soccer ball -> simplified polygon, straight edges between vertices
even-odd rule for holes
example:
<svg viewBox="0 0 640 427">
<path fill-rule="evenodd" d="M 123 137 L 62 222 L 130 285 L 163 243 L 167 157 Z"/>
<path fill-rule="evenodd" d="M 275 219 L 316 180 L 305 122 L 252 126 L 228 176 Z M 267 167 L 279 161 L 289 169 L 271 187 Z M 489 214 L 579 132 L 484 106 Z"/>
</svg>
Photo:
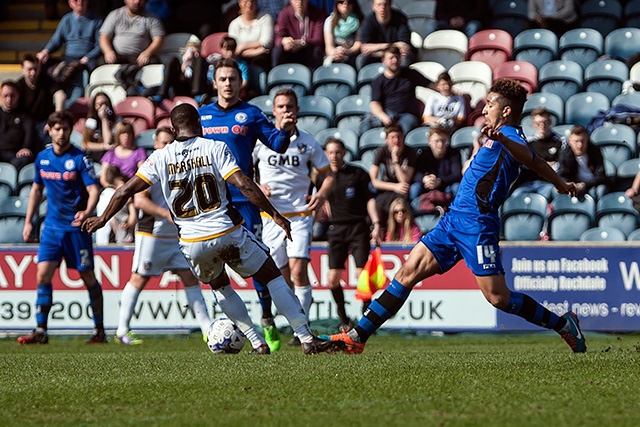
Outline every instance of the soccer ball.
<svg viewBox="0 0 640 427">
<path fill-rule="evenodd" d="M 229 318 L 221 318 L 214 321 L 210 326 L 207 335 L 209 349 L 215 354 L 231 353 L 232 354 L 239 353 L 245 345 L 245 336 Z"/>
</svg>

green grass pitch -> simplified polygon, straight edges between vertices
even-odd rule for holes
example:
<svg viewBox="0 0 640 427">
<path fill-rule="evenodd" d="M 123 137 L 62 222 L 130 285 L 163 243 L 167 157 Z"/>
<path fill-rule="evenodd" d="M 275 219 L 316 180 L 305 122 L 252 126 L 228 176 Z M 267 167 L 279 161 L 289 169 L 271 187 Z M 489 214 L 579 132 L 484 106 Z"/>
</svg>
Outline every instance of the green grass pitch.
<svg viewBox="0 0 640 427">
<path fill-rule="evenodd" d="M 248 343 L 239 355 L 212 355 L 202 341 L 193 336 L 147 337 L 143 345 L 127 347 L 114 344 L 85 346 L 83 337 L 51 337 L 49 345 L 19 346 L 14 339 L 0 339 L 0 426 L 209 426 L 570 426 L 640 426 L 640 335 L 587 334 L 588 354 L 574 354 L 556 334 L 544 333 L 525 334 L 462 334 L 437 337 L 384 334 L 372 337 L 362 355 L 303 355 L 299 348 L 287 348 L 269 356 L 250 356 Z"/>
</svg>

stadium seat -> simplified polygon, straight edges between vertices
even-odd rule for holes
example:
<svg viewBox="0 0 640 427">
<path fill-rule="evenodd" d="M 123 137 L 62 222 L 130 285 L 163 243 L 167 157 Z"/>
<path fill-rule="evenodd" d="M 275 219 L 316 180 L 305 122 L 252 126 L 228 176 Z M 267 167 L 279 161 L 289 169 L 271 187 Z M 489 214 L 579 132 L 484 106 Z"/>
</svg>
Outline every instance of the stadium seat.
<svg viewBox="0 0 640 427">
<path fill-rule="evenodd" d="M 548 202 L 544 196 L 536 193 L 523 193 L 516 196 L 511 196 L 505 200 L 502 209 L 501 219 L 504 238 L 509 241 L 519 240 L 522 241 L 535 241 L 540 239 L 540 232 L 542 231 L 546 215 Z"/>
<path fill-rule="evenodd" d="M 162 85 L 164 80 L 164 65 L 160 64 L 149 64 L 141 68 L 137 76 L 142 86 L 146 89 L 154 87 L 158 87 Z"/>
<path fill-rule="evenodd" d="M 85 96 L 92 99 L 98 92 L 102 92 L 106 94 L 110 99 L 113 105 L 121 102 L 127 97 L 127 93 L 123 86 L 118 83 L 99 83 L 95 85 L 87 85 L 85 92 Z"/>
<path fill-rule="evenodd" d="M 600 93 L 592 92 L 581 92 L 570 97 L 565 104 L 565 123 L 584 126 L 586 127 L 596 113 L 601 110 L 607 111 L 610 107 L 610 101 L 606 96 Z"/>
<path fill-rule="evenodd" d="M 89 84 L 85 88 L 85 97 L 92 98 L 91 93 L 94 93 L 94 87 L 107 84 L 110 85 L 119 85 L 116 75 L 121 67 L 121 64 L 105 64 L 95 68 L 90 74 L 89 79 Z"/>
<path fill-rule="evenodd" d="M 432 81 L 437 82 L 437 77 L 443 72 L 448 70 L 441 64 L 437 62 L 431 61 L 419 61 L 421 62 L 416 62 L 410 65 L 409 68 L 414 69 L 419 72 L 424 76 Z"/>
<path fill-rule="evenodd" d="M 558 95 L 565 102 L 573 95 L 581 91 L 583 84 L 583 69 L 579 64 L 573 61 L 558 60 L 547 63 L 540 69 L 538 77 L 538 89 L 543 93 L 552 93 Z"/>
<path fill-rule="evenodd" d="M 318 95 L 310 95 L 298 99 L 299 112 L 297 118 L 297 126 L 301 129 L 313 135 L 322 130 L 331 126 L 334 113 L 334 106 L 332 101 L 326 97 Z"/>
<path fill-rule="evenodd" d="M 419 212 L 415 215 L 414 219 L 420 230 L 422 234 L 425 234 L 434 228 L 438 223 L 441 217 L 439 213 L 435 212 Z"/>
<path fill-rule="evenodd" d="M 15 166 L 10 163 L 6 162 L 0 162 L 0 200 L 4 200 L 13 195 L 16 189 L 18 180 L 18 173 Z"/>
<path fill-rule="evenodd" d="M 24 228 L 25 222 L 25 218 L 13 217 L 6 218 L 0 218 L 0 244 L 14 244 L 25 243 L 22 234 Z"/>
<path fill-rule="evenodd" d="M 639 109 L 640 109 L 640 92 L 632 92 L 634 93 L 621 94 L 616 96 L 611 103 L 611 106 L 625 105 Z"/>
<path fill-rule="evenodd" d="M 493 75 L 494 81 L 504 77 L 517 80 L 528 90 L 529 95 L 535 92 L 537 86 L 538 76 L 537 68 L 533 64 L 523 61 L 509 61 L 500 65 L 494 69 L 494 73 Z"/>
<path fill-rule="evenodd" d="M 339 128 L 350 128 L 354 130 L 357 129 L 361 119 L 365 114 L 370 114 L 370 96 L 352 95 L 343 99 L 336 105 L 334 123 Z"/>
<path fill-rule="evenodd" d="M 248 68 L 249 74 L 249 81 L 248 86 L 250 90 L 252 90 L 261 95 L 266 93 L 267 74 L 265 70 L 261 67 L 257 65 L 250 64 Z"/>
<path fill-rule="evenodd" d="M 640 229 L 636 229 L 627 236 L 627 241 L 633 241 L 635 242 L 640 241 Z"/>
<path fill-rule="evenodd" d="M 508 32 L 514 38 L 518 34 L 527 28 L 529 24 L 527 0 L 496 0 L 491 2 L 489 6 L 491 18 L 488 25 L 492 28 L 500 29 Z"/>
<path fill-rule="evenodd" d="M 18 173 L 14 194 L 20 196 L 20 193 L 23 188 L 26 188 L 30 191 L 32 185 L 35 177 L 35 163 L 29 163 L 21 168 Z"/>
<path fill-rule="evenodd" d="M 600 227 L 611 227 L 619 230 L 623 232 L 625 237 L 638 227 L 638 212 L 633 205 L 633 201 L 622 192 L 614 192 L 602 196 L 598 201 L 596 208 L 596 224 Z"/>
<path fill-rule="evenodd" d="M 414 129 L 409 132 L 405 137 L 404 144 L 415 149 L 421 149 L 428 146 L 429 135 L 430 131 L 430 127 L 421 126 Z"/>
<path fill-rule="evenodd" d="M 426 36 L 424 40 L 423 48 L 419 55 L 420 61 L 433 61 L 441 64 L 448 69 L 455 64 L 463 60 L 468 48 L 468 37 L 461 31 L 445 29 L 436 31 Z"/>
<path fill-rule="evenodd" d="M 0 206 L 0 218 L 18 217 L 22 218 L 26 217 L 28 202 L 29 199 L 25 197 L 13 196 L 6 198 Z"/>
<path fill-rule="evenodd" d="M 201 47 L 201 54 L 203 58 L 208 59 L 210 55 L 217 53 L 217 54 L 221 54 L 221 50 L 220 45 L 221 41 L 224 37 L 228 36 L 228 32 L 218 32 L 209 35 L 202 40 Z"/>
<path fill-rule="evenodd" d="M 483 62 L 490 66 L 492 70 L 501 64 L 508 61 L 512 57 L 513 41 L 512 37 L 508 32 L 497 29 L 488 29 L 479 31 L 472 36 L 469 40 L 469 46 L 465 58 L 470 61 L 476 61 Z"/>
<path fill-rule="evenodd" d="M 591 133 L 590 138 L 592 142 L 600 147 L 604 158 L 614 163 L 617 169 L 624 161 L 636 156 L 636 135 L 634 130 L 629 126 L 622 124 L 611 124 L 613 125 L 602 126 L 597 128 Z"/>
<path fill-rule="evenodd" d="M 144 131 L 137 135 L 135 142 L 137 147 L 143 148 L 149 152 L 154 150 L 154 142 L 156 129 L 151 129 Z"/>
<path fill-rule="evenodd" d="M 291 63 L 289 64 L 283 64 L 273 67 L 269 72 L 267 76 L 267 90 L 272 97 L 274 92 L 275 91 L 284 87 L 293 89 L 295 91 L 299 98 L 308 94 L 311 92 L 311 71 L 306 65 Z"/>
<path fill-rule="evenodd" d="M 535 93 L 530 95 L 524 105 L 522 115 L 523 118 L 528 117 L 535 108 L 542 107 L 546 108 L 552 115 L 553 121 L 553 125 L 564 123 L 564 102 L 561 97 L 553 93 Z"/>
<path fill-rule="evenodd" d="M 604 44 L 605 54 L 615 59 L 622 61 L 626 61 L 630 56 L 639 52 L 640 40 L 640 29 L 627 27 L 614 30 L 608 34 L 605 38 Z"/>
<path fill-rule="evenodd" d="M 468 126 L 456 130 L 452 135 L 450 141 L 450 146 L 455 149 L 459 150 L 461 156 L 461 160 L 463 164 L 469 159 L 472 153 L 474 140 L 480 133 L 480 128 L 473 126 Z"/>
<path fill-rule="evenodd" d="M 267 95 L 263 95 L 252 98 L 247 102 L 256 106 L 268 117 L 273 118 L 273 114 L 272 110 L 273 104 L 273 100 L 271 96 Z"/>
<path fill-rule="evenodd" d="M 167 63 L 165 62 L 172 57 L 180 58 L 182 55 L 182 50 L 186 45 L 188 41 L 193 35 L 189 33 L 184 32 L 182 33 L 174 33 L 166 34 L 163 41 L 162 47 L 159 49 L 158 54 L 163 60 L 163 63 Z"/>
<path fill-rule="evenodd" d="M 384 127 L 375 127 L 377 128 L 370 129 L 366 131 L 360 136 L 359 140 L 359 144 L 358 157 L 361 158 L 363 153 L 367 151 L 381 147 L 386 145 Z"/>
<path fill-rule="evenodd" d="M 581 27 L 594 29 L 598 31 L 605 37 L 612 31 L 618 27 L 622 19 L 622 5 L 616 0 L 586 0 L 580 7 L 580 15 L 579 24 Z"/>
<path fill-rule="evenodd" d="M 76 99 L 69 105 L 68 110 L 74 117 L 75 120 L 83 119 L 87 117 L 90 105 L 91 105 L 91 98 L 82 97 Z"/>
<path fill-rule="evenodd" d="M 449 74 L 453 82 L 453 87 L 457 92 L 469 94 L 471 98 L 470 103 L 471 108 L 474 108 L 481 100 L 485 98 L 489 88 L 493 80 L 493 72 L 490 66 L 484 62 L 476 61 L 464 61 L 454 65 L 449 69 Z"/>
<path fill-rule="evenodd" d="M 129 121 L 133 124 L 136 135 L 147 129 L 153 129 L 155 122 L 155 106 L 153 102 L 146 97 L 138 96 L 131 96 L 114 105 L 114 112 L 125 121 Z"/>
<path fill-rule="evenodd" d="M 427 24 L 435 19 L 435 10 L 426 6 L 428 2 L 420 1 L 409 1 L 400 8 L 407 18 L 409 27 L 412 32 L 416 32 L 423 39 L 427 36 L 426 32 Z M 397 1 L 392 5 L 398 9 Z"/>
<path fill-rule="evenodd" d="M 176 106 L 183 103 L 187 103 L 193 106 L 197 109 L 199 106 L 197 102 L 194 98 L 187 96 L 176 96 L 172 99 L 166 98 L 162 100 L 160 104 L 156 106 L 154 119 L 155 123 L 153 126 L 157 128 L 163 126 L 171 126 L 169 118 L 171 110 Z"/>
<path fill-rule="evenodd" d="M 372 165 L 375 152 L 376 148 L 378 147 L 371 147 L 367 149 L 362 151 L 361 151 L 358 157 L 359 159 L 358 163 L 362 165 L 362 166 L 365 170 L 370 171 Z"/>
<path fill-rule="evenodd" d="M 324 148 L 327 138 L 332 137 L 339 139 L 344 143 L 347 150 L 350 154 L 351 158 L 356 158 L 358 151 L 359 138 L 357 132 L 351 129 L 342 129 L 335 127 L 324 129 L 314 135 L 316 139 Z"/>
<path fill-rule="evenodd" d="M 615 228 L 609 227 L 595 227 L 586 231 L 581 235 L 579 240 L 583 242 L 622 242 L 626 240 L 625 234 L 621 231 Z"/>
<path fill-rule="evenodd" d="M 345 97 L 350 95 L 355 91 L 357 75 L 356 70 L 348 64 L 335 63 L 328 66 L 318 67 L 314 72 L 312 78 L 312 91 L 314 95 L 320 95 L 328 97 L 335 104 Z"/>
<path fill-rule="evenodd" d="M 371 63 L 373 64 L 368 64 L 363 67 L 358 71 L 356 88 L 359 92 L 364 86 L 370 85 L 373 80 L 381 74 L 384 70 L 384 66 L 380 63 Z"/>
<path fill-rule="evenodd" d="M 624 10 L 624 23 L 627 27 L 631 27 L 640 28 L 640 0 L 631 0 L 626 3 Z"/>
<path fill-rule="evenodd" d="M 539 71 L 543 66 L 556 58 L 558 47 L 558 37 L 552 31 L 544 29 L 530 29 L 519 33 L 515 38 L 513 44 L 513 58 L 517 60 L 529 62 L 536 66 Z"/>
<path fill-rule="evenodd" d="M 548 223 L 550 239 L 557 241 L 578 241 L 583 232 L 589 229 L 593 226 L 595 218 L 595 202 L 592 196 L 586 195 L 581 198 L 573 197 L 563 194 L 556 195 L 551 204 L 552 208 L 552 212 L 549 216 Z"/>
<path fill-rule="evenodd" d="M 82 147 L 83 136 L 82 131 L 79 131 L 74 129 L 71 133 L 70 140 L 71 140 L 71 144 L 80 149 L 84 149 Z"/>
<path fill-rule="evenodd" d="M 632 158 L 622 163 L 617 167 L 616 171 L 616 175 L 612 182 L 616 183 L 613 187 L 615 191 L 624 191 L 632 186 L 634 180 L 636 176 L 640 170 L 640 158 Z"/>
<path fill-rule="evenodd" d="M 622 85 L 625 81 L 629 79 L 629 69 L 625 63 L 617 60 L 601 60 L 588 65 L 584 72 L 584 90 L 588 92 L 598 92 L 604 94 L 611 101 L 621 93 Z"/>
<path fill-rule="evenodd" d="M 573 61 L 579 64 L 583 69 L 595 61 L 603 53 L 604 39 L 603 35 L 596 30 L 589 28 L 577 28 L 566 32 L 560 37 L 559 44 L 559 53 L 560 59 L 565 60 Z"/>
<path fill-rule="evenodd" d="M 559 135 L 559 136 L 563 138 L 568 139 L 571 129 L 576 125 L 572 124 L 565 124 L 563 125 L 557 125 L 552 127 L 552 131 Z"/>
</svg>

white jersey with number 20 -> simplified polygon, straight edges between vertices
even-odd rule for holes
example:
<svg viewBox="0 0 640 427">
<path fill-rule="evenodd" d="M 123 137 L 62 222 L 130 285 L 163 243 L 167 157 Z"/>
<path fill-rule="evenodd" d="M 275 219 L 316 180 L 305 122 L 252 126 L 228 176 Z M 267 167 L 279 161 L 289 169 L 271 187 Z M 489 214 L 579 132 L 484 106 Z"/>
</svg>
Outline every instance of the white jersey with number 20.
<svg viewBox="0 0 640 427">
<path fill-rule="evenodd" d="M 163 195 L 179 229 L 181 241 L 198 241 L 211 239 L 227 233 L 236 227 L 240 222 L 236 215 L 229 216 L 229 204 L 225 180 L 239 169 L 235 158 L 224 142 L 195 137 L 184 141 L 175 141 L 162 149 L 154 151 L 139 169 L 136 175 L 151 185 L 160 182 Z"/>
</svg>

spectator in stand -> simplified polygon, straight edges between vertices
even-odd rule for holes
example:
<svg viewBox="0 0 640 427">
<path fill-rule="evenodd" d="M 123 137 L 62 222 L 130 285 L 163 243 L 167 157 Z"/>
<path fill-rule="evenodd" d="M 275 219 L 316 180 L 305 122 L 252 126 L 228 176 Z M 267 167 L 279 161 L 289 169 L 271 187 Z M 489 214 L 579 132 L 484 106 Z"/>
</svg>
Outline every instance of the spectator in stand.
<svg viewBox="0 0 640 427">
<path fill-rule="evenodd" d="M 63 16 L 53 35 L 43 50 L 35 54 L 45 70 L 54 69 L 61 67 L 60 73 L 74 73 L 63 86 L 67 95 L 67 103 L 71 103 L 76 99 L 82 97 L 84 90 L 81 70 L 86 69 L 89 73 L 96 67 L 97 61 L 101 54 L 99 43 L 99 31 L 103 21 L 98 15 L 88 10 L 89 0 L 68 0 L 71 11 Z M 60 61 L 50 60 L 50 54 L 59 51 L 64 45 L 64 53 Z"/>
<path fill-rule="evenodd" d="M 559 37 L 567 31 L 573 28 L 578 19 L 578 15 L 575 8 L 575 4 L 574 0 L 528 0 L 528 17 L 533 28 L 542 28 L 551 30 Z"/>
<path fill-rule="evenodd" d="M 608 192 L 608 179 L 605 172 L 604 161 L 600 148 L 592 143 L 585 128 L 581 126 L 576 126 L 571 129 L 568 143 L 563 144 L 559 160 L 558 175 L 565 179 L 575 183 L 579 195 L 587 193 L 597 199 Z"/>
<path fill-rule="evenodd" d="M 370 106 L 371 114 L 364 116 L 358 129 L 361 135 L 371 128 L 389 125 L 392 121 L 397 121 L 405 134 L 417 127 L 420 122 L 421 106 L 415 95 L 416 86 L 435 88 L 435 85 L 418 71 L 401 66 L 401 51 L 397 46 L 393 45 L 385 49 L 383 59 L 384 69 L 383 73 L 372 81 L 372 93 Z"/>
<path fill-rule="evenodd" d="M 404 198 L 397 198 L 391 202 L 387 224 L 387 228 L 384 241 L 389 242 L 414 243 L 418 241 L 422 235 L 420 230 L 413 218 L 409 204 Z"/>
<path fill-rule="evenodd" d="M 462 166 L 460 153 L 449 146 L 449 135 L 446 129 L 435 127 L 430 129 L 428 146 L 422 150 L 418 159 L 415 178 L 410 191 L 410 199 L 412 200 L 426 193 L 430 193 L 430 198 L 435 206 L 448 207 L 448 202 L 443 206 L 442 202 L 436 203 L 438 201 L 451 201 L 456 194 L 462 177 Z"/>
<path fill-rule="evenodd" d="M 100 178 L 101 185 L 105 188 L 115 188 L 115 182 L 111 179 L 121 175 L 128 179 L 132 178 L 138 169 L 146 159 L 146 151 L 140 147 L 136 147 L 134 129 L 131 123 L 122 121 L 116 125 L 114 138 L 116 142 L 116 146 L 105 154 L 101 160 L 102 168 L 102 172 Z M 113 172 L 112 169 L 118 169 Z"/>
<path fill-rule="evenodd" d="M 381 225 L 385 225 L 389 214 L 389 208 L 393 200 L 400 198 L 409 198 L 410 186 L 414 178 L 417 162 L 417 152 L 404 144 L 404 134 L 401 126 L 394 121 L 385 127 L 385 139 L 386 145 L 377 149 L 374 154 L 374 158 L 369 172 L 372 184 L 378 190 L 378 196 L 376 201 Z M 382 164 L 384 167 L 382 177 L 378 177 Z"/>
<path fill-rule="evenodd" d="M 365 16 L 360 28 L 361 48 L 361 54 L 357 57 L 356 62 L 357 68 L 360 69 L 368 64 L 380 61 L 383 56 L 385 51 L 391 46 L 395 46 L 400 50 L 403 66 L 407 66 L 415 61 L 415 56 L 411 44 L 411 32 L 409 28 L 407 18 L 401 11 L 391 8 L 392 4 L 392 0 L 372 0 L 372 12 Z"/>
<path fill-rule="evenodd" d="M 445 29 L 452 29 L 462 31 L 470 38 L 482 28 L 482 24 L 485 18 L 485 11 L 487 7 L 485 0 L 436 0 L 435 21 L 431 21 L 427 24 L 426 35 L 430 34 L 435 31 Z"/>
<path fill-rule="evenodd" d="M 324 27 L 325 57 L 324 64 L 327 65 L 334 62 L 348 63 L 355 67 L 355 59 L 360 52 L 361 44 L 359 30 L 363 17 L 357 0 L 336 0 L 334 3 L 333 11 L 325 21 Z"/>
<path fill-rule="evenodd" d="M 145 9 L 145 0 L 124 0 L 125 5 L 111 12 L 106 18 L 100 30 L 99 45 L 104 56 L 102 62 L 110 64 L 136 64 L 141 67 L 145 65 L 161 63 L 159 58 L 156 54 L 162 46 L 165 34 L 164 28 L 159 18 Z"/>
<path fill-rule="evenodd" d="M 116 144 L 113 136 L 114 128 L 118 120 L 114 112 L 113 106 L 109 97 L 105 92 L 98 92 L 94 96 L 89 108 L 83 131 L 82 148 L 94 162 L 99 162 L 104 154 L 108 151 L 115 148 Z"/>
<path fill-rule="evenodd" d="M 42 70 L 39 60 L 32 54 L 25 54 L 22 63 L 22 77 L 16 82 L 20 95 L 20 100 L 21 108 L 33 118 L 37 135 L 43 147 L 51 140 L 45 129 L 49 115 L 55 111 L 61 111 L 65 109 L 66 93 Z"/>
<path fill-rule="evenodd" d="M 540 157 L 545 160 L 554 171 L 558 171 L 559 167 L 559 159 L 562 147 L 562 138 L 552 130 L 551 113 L 542 106 L 533 110 L 531 114 L 531 122 L 536 132 L 534 136 L 527 138 L 531 149 Z M 512 186 L 513 190 L 512 195 L 518 195 L 527 192 L 531 192 L 541 194 L 551 202 L 556 193 L 554 185 L 543 179 L 535 172 L 528 168 L 523 166 L 517 179 Z"/>
<path fill-rule="evenodd" d="M 289 5 L 283 8 L 278 17 L 275 33 L 275 41 L 272 56 L 272 66 L 287 63 L 301 63 L 313 70 L 322 64 L 324 53 L 324 46 L 323 27 L 326 16 L 322 10 L 308 4 L 308 0 L 291 0 Z"/>
<path fill-rule="evenodd" d="M 340 330 L 349 330 L 353 325 L 346 313 L 344 293 L 340 284 L 349 252 L 353 255 L 356 268 L 356 276 L 358 278 L 367 261 L 371 248 L 371 240 L 380 243 L 380 224 L 376 207 L 375 195 L 370 178 L 362 168 L 344 163 L 344 158 L 346 151 L 345 145 L 341 140 L 331 137 L 326 140 L 325 150 L 335 182 L 334 186 L 328 197 L 325 206 L 329 208 L 329 228 L 327 232 L 329 265 L 329 275 L 328 280 L 332 295 L 337 307 L 337 312 L 341 321 Z"/>
<path fill-rule="evenodd" d="M 437 93 L 428 98 L 426 102 L 423 117 L 423 124 L 427 126 L 437 126 L 446 129 L 451 134 L 456 130 L 466 125 L 467 113 L 466 102 L 462 96 L 452 92 L 453 81 L 447 72 L 443 72 L 438 75 L 436 86 Z"/>
<path fill-rule="evenodd" d="M 228 30 L 223 18 L 222 5 L 231 0 L 167 0 L 172 11 L 171 16 L 167 23 L 167 33 L 184 32 L 196 34 L 202 40 L 211 34 Z"/>
<path fill-rule="evenodd" d="M 269 70 L 271 66 L 271 57 L 270 52 L 273 47 L 274 37 L 274 22 L 272 17 L 268 14 L 258 10 L 258 0 L 238 0 L 240 11 L 240 15 L 229 24 L 228 35 L 234 38 L 238 44 L 235 52 L 238 58 L 250 64 L 259 66 L 265 70 Z"/>
<path fill-rule="evenodd" d="M 0 89 L 1 108 L 0 109 L 0 140 L 0 161 L 12 163 L 18 170 L 27 164 L 33 162 L 34 158 L 38 151 L 35 147 L 35 130 L 32 118 L 21 110 L 19 100 L 20 95 L 16 83 L 12 81 L 4 81 Z"/>
<path fill-rule="evenodd" d="M 158 94 L 152 97 L 153 101 L 158 103 L 171 96 L 189 96 L 198 100 L 204 95 L 210 95 L 212 92 L 211 84 L 207 81 L 207 72 L 209 65 L 206 59 L 202 57 L 200 51 L 201 43 L 197 36 L 193 35 L 187 40 L 181 59 L 172 56 L 166 63 L 164 69 L 164 78 Z"/>
<path fill-rule="evenodd" d="M 249 65 L 244 61 L 237 58 L 235 53 L 237 46 L 236 40 L 232 37 L 226 36 L 221 39 L 220 46 L 221 54 L 213 54 L 207 59 L 213 63 L 209 66 L 208 73 L 208 81 L 213 83 L 215 74 L 215 69 L 216 65 L 220 59 L 230 59 L 236 62 L 240 71 L 241 85 L 240 99 L 250 99 L 259 94 L 253 93 L 248 96 L 250 74 L 249 73 Z"/>
<path fill-rule="evenodd" d="M 134 242 L 134 230 L 137 223 L 137 217 L 138 215 L 132 199 L 131 199 L 110 219 L 110 226 L 114 233 L 114 243 L 119 244 L 128 244 Z M 114 189 L 116 190 L 126 183 L 127 179 L 121 175 L 117 175 L 112 180 L 114 183 Z"/>
</svg>

